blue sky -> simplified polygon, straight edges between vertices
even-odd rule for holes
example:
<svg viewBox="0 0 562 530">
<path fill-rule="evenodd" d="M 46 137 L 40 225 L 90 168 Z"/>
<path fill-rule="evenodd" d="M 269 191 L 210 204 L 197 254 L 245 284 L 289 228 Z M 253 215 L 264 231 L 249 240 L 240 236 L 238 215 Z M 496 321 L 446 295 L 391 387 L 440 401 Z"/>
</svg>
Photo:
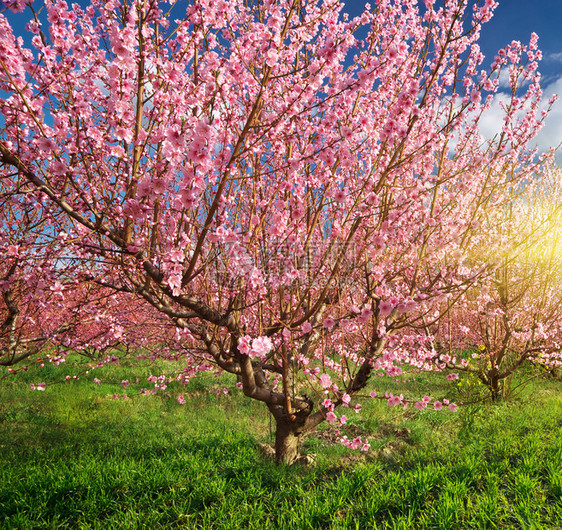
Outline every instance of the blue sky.
<svg viewBox="0 0 562 530">
<path fill-rule="evenodd" d="M 543 53 L 544 58 L 540 66 L 545 83 L 558 79 L 562 76 L 562 0 L 501 0 L 492 20 L 483 29 L 481 40 L 483 49 L 490 53 L 513 40 L 528 41 L 530 35 L 533 31 L 539 35 L 539 46 Z"/>
</svg>

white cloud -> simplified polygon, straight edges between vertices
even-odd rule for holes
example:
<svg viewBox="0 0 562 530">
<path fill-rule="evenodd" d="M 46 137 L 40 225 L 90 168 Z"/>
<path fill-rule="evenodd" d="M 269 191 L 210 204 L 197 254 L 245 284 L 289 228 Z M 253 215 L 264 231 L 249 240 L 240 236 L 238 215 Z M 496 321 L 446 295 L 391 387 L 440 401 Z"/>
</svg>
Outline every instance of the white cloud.
<svg viewBox="0 0 562 530">
<path fill-rule="evenodd" d="M 498 81 L 498 85 L 500 89 L 510 89 L 511 87 L 510 74 L 508 69 L 504 68 L 502 68 L 499 75 Z"/>
<path fill-rule="evenodd" d="M 480 132 L 485 139 L 491 139 L 495 136 L 501 133 L 505 112 L 500 103 L 508 104 L 510 99 L 508 95 L 500 92 L 494 98 L 489 109 L 480 117 L 479 124 L 479 128 Z"/>
<path fill-rule="evenodd" d="M 543 89 L 544 99 L 543 107 L 546 108 L 548 99 L 554 94 L 558 94 L 559 98 L 554 104 L 551 111 L 545 121 L 545 125 L 539 133 L 537 137 L 537 143 L 540 150 L 545 151 L 552 147 L 556 147 L 562 143 L 562 76 Z M 562 163 L 562 153 L 559 153 L 557 158 Z"/>
<path fill-rule="evenodd" d="M 554 104 L 532 146 L 537 146 L 540 152 L 548 151 L 550 148 L 559 146 L 562 142 L 562 77 L 560 77 L 543 88 L 543 99 L 541 105 L 540 110 L 546 110 L 548 105 L 548 101 L 552 95 L 557 94 L 561 97 Z M 501 107 L 500 102 L 509 103 L 509 96 L 504 93 L 499 93 L 495 97 L 489 110 L 484 113 L 480 120 L 479 125 L 480 131 L 483 137 L 487 139 L 491 139 L 501 132 L 505 112 Z M 562 150 L 557 156 L 558 163 L 562 163 Z"/>
<path fill-rule="evenodd" d="M 547 54 L 544 58 L 544 60 L 550 62 L 562 62 L 562 52 L 555 52 Z"/>
</svg>

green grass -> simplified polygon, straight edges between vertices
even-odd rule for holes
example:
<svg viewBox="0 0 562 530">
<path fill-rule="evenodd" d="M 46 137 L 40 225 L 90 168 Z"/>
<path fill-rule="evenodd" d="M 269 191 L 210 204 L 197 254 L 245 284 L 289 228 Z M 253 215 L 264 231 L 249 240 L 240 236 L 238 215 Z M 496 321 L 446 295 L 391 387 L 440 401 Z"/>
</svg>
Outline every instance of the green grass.
<svg viewBox="0 0 562 530">
<path fill-rule="evenodd" d="M 57 384 L 62 374 L 83 372 L 69 360 L 68 364 L 0 379 L 0 528 L 58 528 L 317 529 L 562 528 L 562 383 L 554 380 L 531 383 L 515 401 L 463 408 L 457 413 L 390 409 L 384 401 L 369 400 L 360 415 L 350 414 L 350 433 L 368 434 L 373 448 L 368 454 L 356 453 L 334 443 L 328 432 L 307 438 L 304 450 L 318 454 L 315 466 L 278 467 L 261 455 L 260 444 L 273 439 L 265 407 L 243 397 L 228 377 L 205 376 L 184 388 L 175 382 L 156 396 L 134 395 L 149 374 L 160 375 L 161 365 L 125 364 L 83 375 L 80 380 Z M 414 382 L 416 392 L 438 397 L 454 397 L 455 387 L 430 374 Z M 30 392 L 29 382 L 47 381 L 46 392 Z M 123 391 L 120 380 L 142 380 Z M 125 392 L 134 397 L 112 400 L 112 394 Z M 223 386 L 234 388 L 229 395 L 216 395 Z M 390 391 L 401 392 L 407 387 L 394 382 Z M 181 392 L 188 402 L 183 407 L 175 400 Z M 96 375 L 104 382 L 100 387 L 91 383 Z M 383 380 L 374 383 L 383 391 Z"/>
</svg>

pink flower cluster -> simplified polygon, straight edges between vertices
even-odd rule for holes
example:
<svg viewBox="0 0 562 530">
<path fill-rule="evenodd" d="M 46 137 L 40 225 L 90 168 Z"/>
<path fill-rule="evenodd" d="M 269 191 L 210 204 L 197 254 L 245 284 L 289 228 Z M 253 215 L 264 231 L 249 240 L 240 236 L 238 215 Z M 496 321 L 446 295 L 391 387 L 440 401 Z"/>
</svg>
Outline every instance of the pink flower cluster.
<svg viewBox="0 0 562 530">
<path fill-rule="evenodd" d="M 455 412 L 458 410 L 458 406 L 454 403 L 449 402 L 447 399 L 443 399 L 443 401 L 434 401 L 433 405 L 434 410 L 438 411 L 442 410 L 444 405 L 448 407 L 451 412 Z M 419 410 L 423 410 L 427 408 L 431 400 L 430 396 L 424 396 L 422 400 L 415 403 L 415 407 Z"/>
<path fill-rule="evenodd" d="M 31 5 L 33 2 L 33 0 L 2 0 L 0 3 L 1 6 L 9 9 L 17 13 L 24 11 L 26 5 Z"/>
<path fill-rule="evenodd" d="M 247 335 L 242 337 L 241 337 L 238 343 L 238 349 L 240 353 L 248 355 L 251 358 L 263 358 L 273 349 L 273 344 L 270 338 L 265 336 L 261 336 L 253 339 Z"/>
<path fill-rule="evenodd" d="M 370 449 L 370 445 L 367 439 L 361 439 L 361 437 L 357 437 L 350 441 L 347 436 L 344 435 L 340 440 L 342 444 L 350 449 L 355 450 L 359 449 L 364 452 L 368 451 Z"/>
</svg>

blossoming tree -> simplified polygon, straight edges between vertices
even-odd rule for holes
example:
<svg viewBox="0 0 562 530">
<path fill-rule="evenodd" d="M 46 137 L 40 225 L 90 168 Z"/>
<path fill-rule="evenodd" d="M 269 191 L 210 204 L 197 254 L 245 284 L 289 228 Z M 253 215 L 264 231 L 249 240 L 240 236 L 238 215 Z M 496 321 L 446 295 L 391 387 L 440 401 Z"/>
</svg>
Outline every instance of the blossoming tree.
<svg viewBox="0 0 562 530">
<path fill-rule="evenodd" d="M 87 281 L 85 275 L 80 273 L 80 264 L 65 255 L 70 246 L 53 237 L 49 227 L 48 214 L 34 197 L 35 193 L 29 188 L 10 190 L 2 189 L 0 195 L 0 223 L 4 229 L 0 235 L 0 246 L 4 253 L 0 268 L 0 366 L 23 365 L 16 369 L 26 369 L 29 363 L 62 360 L 70 349 L 92 357 L 98 357 L 104 352 L 123 344 L 141 345 L 141 341 L 134 338 L 133 332 L 143 315 L 134 302 L 124 300 L 124 295 Z M 152 325 L 156 319 L 150 318 Z"/>
<path fill-rule="evenodd" d="M 48 222 L 39 205 L 28 196 L 34 194 L 33 189 L 20 183 L 15 185 L 7 179 L 0 181 L 0 224 L 2 228 L 0 235 L 0 247 L 4 253 L 0 265 L 0 365 L 11 366 L 35 356 L 51 344 L 55 336 L 71 327 L 71 320 L 68 314 L 61 319 L 54 315 L 63 313 L 62 295 L 63 286 L 59 280 L 59 272 L 62 273 L 62 267 L 58 260 L 59 245 L 48 236 Z"/>
<path fill-rule="evenodd" d="M 515 41 L 500 52 L 486 72 L 477 42 L 483 24 L 491 17 L 495 2 L 381 0 L 350 20 L 338 1 L 267 0 L 263 2 L 200 0 L 174 5 L 158 0 L 94 1 L 87 7 L 46 0 L 42 12 L 29 20 L 30 44 L 14 35 L 7 17 L 0 17 L 0 88 L 7 96 L 0 100 L 2 178 L 17 178 L 41 192 L 57 214 L 55 228 L 71 236 L 77 257 L 91 262 L 90 276 L 110 289 L 131 293 L 172 320 L 185 345 L 204 347 L 204 361 L 239 376 L 245 396 L 264 402 L 276 422 L 276 460 L 291 463 L 297 460 L 299 439 L 323 421 L 337 422 L 336 407 L 349 406 L 375 372 L 399 373 L 404 362 L 423 368 L 430 366 L 431 346 L 419 331 L 428 317 L 441 318 L 432 300 L 461 291 L 485 273 L 486 267 L 468 268 L 461 262 L 480 223 L 480 212 L 503 208 L 515 183 L 535 170 L 527 145 L 540 127 L 537 36 L 526 47 Z M 485 142 L 478 132 L 478 121 L 499 90 L 506 71 L 510 93 L 504 98 L 505 120 L 495 139 Z M 503 171 L 508 163 L 516 166 L 509 179 Z M 350 446 L 367 445 L 357 439 Z"/>
<path fill-rule="evenodd" d="M 474 245 L 472 260 L 484 260 L 494 264 L 493 273 L 477 282 L 459 296 L 454 305 L 447 301 L 440 302 L 447 306 L 447 316 L 438 322 L 431 332 L 439 345 L 437 349 L 444 368 L 476 375 L 494 400 L 500 398 L 504 381 L 529 362 L 541 365 L 550 370 L 562 366 L 562 287 L 560 191 L 560 170 L 544 169 L 536 182 L 527 184 L 520 197 L 515 198 L 506 210 L 488 218 L 486 227 L 480 235 L 479 245 Z"/>
</svg>

